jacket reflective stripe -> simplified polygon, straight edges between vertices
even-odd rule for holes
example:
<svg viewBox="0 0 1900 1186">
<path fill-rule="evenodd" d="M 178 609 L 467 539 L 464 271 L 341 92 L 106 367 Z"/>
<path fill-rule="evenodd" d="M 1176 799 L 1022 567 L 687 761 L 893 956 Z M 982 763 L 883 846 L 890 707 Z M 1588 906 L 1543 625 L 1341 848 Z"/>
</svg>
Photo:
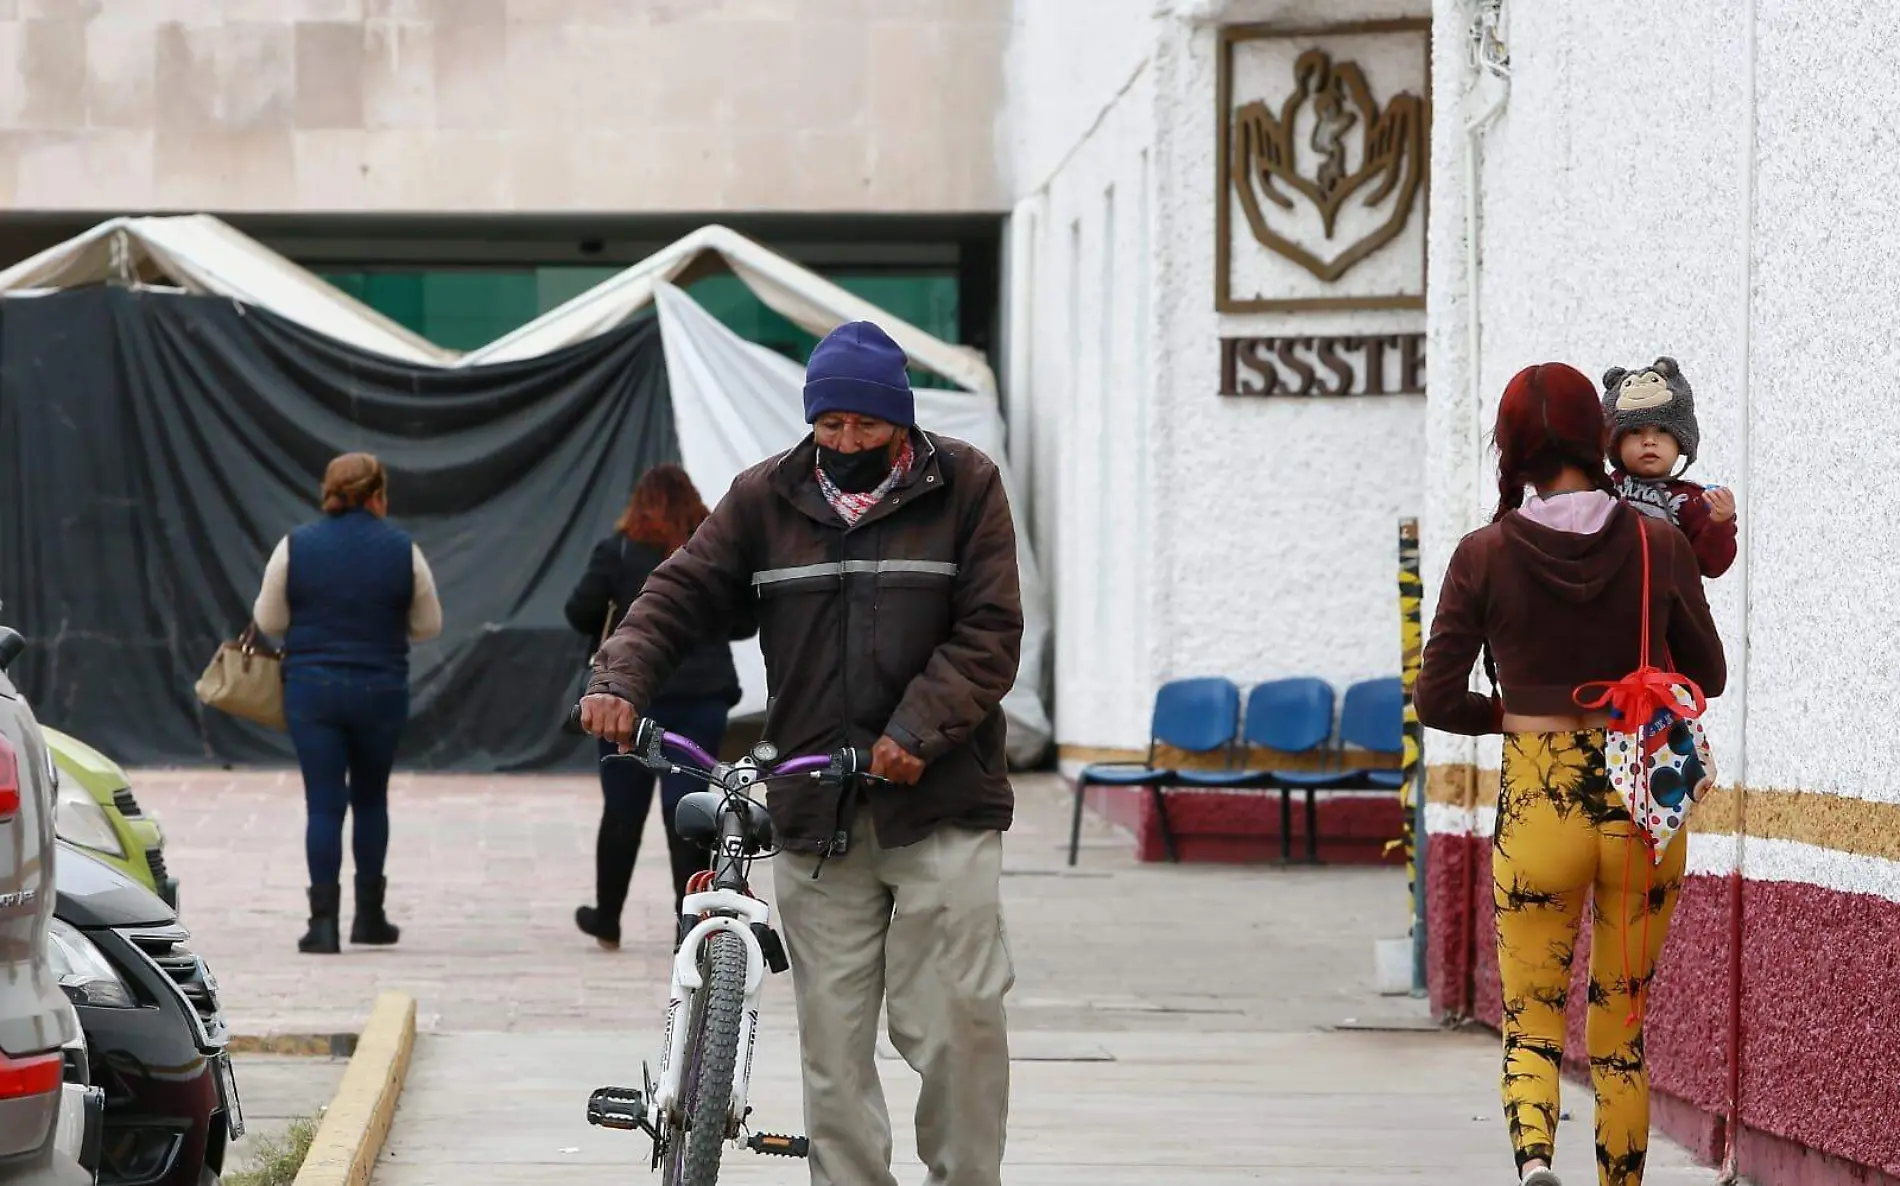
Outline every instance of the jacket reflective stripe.
<svg viewBox="0 0 1900 1186">
<path fill-rule="evenodd" d="M 955 577 L 959 570 L 955 563 L 908 560 L 884 560 L 880 561 L 852 561 L 823 563 L 754 572 L 752 576 L 752 583 L 755 588 L 791 581 L 856 574 L 912 573 L 950 577 Z"/>
</svg>

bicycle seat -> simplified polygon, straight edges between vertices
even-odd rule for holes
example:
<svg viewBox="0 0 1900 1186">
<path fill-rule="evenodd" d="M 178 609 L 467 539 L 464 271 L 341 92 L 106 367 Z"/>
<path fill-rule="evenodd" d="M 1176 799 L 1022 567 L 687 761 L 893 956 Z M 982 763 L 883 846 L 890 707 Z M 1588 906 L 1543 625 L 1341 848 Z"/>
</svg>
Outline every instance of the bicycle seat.
<svg viewBox="0 0 1900 1186">
<path fill-rule="evenodd" d="M 681 798 L 675 810 L 674 824 L 677 834 L 689 844 L 709 848 L 718 842 L 720 831 L 720 817 L 728 801 L 723 792 L 707 790 L 689 793 Z M 765 806 L 747 799 L 744 804 L 747 816 L 745 833 L 748 856 L 769 848 L 774 842 L 773 822 Z"/>
</svg>

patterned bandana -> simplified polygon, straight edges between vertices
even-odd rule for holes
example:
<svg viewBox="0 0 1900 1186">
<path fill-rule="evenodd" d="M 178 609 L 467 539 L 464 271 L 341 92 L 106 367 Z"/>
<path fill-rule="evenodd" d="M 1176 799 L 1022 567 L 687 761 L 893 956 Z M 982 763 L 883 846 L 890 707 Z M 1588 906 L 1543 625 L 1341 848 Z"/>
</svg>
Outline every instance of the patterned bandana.
<svg viewBox="0 0 1900 1186">
<path fill-rule="evenodd" d="M 822 466 L 815 466 L 816 475 L 822 493 L 830 505 L 848 526 L 853 526 L 880 501 L 900 481 L 905 477 L 913 463 L 914 455 L 910 438 L 907 432 L 896 461 L 890 473 L 880 484 L 870 491 L 862 493 L 852 493 L 841 490 L 824 471 Z"/>
</svg>

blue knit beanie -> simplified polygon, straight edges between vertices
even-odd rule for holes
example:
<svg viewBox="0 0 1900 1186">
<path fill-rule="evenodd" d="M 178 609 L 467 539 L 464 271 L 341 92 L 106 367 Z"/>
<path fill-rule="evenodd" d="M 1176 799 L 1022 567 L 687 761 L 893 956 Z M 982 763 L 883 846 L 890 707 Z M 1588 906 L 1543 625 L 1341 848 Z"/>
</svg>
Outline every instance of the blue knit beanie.
<svg viewBox="0 0 1900 1186">
<path fill-rule="evenodd" d="M 815 348 L 808 362 L 803 396 L 806 422 L 811 423 L 829 411 L 851 412 L 880 419 L 904 428 L 915 425 L 914 396 L 908 380 L 906 354 L 880 327 L 867 321 L 844 323 L 825 337 Z"/>
</svg>

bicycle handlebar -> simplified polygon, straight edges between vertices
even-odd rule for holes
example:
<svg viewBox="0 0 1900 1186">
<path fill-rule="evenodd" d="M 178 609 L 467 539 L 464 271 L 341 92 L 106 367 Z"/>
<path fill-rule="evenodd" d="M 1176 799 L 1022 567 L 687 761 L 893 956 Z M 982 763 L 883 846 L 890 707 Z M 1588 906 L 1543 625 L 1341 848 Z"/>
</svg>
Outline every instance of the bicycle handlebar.
<svg viewBox="0 0 1900 1186">
<path fill-rule="evenodd" d="M 807 774 L 831 773 L 840 776 L 877 777 L 870 774 L 872 762 L 870 750 L 847 747 L 835 752 L 795 756 L 773 766 L 766 777 L 785 777 Z M 632 742 L 632 752 L 627 757 L 644 760 L 647 755 L 671 749 L 696 762 L 703 773 L 709 773 L 719 765 L 718 759 L 689 738 L 663 729 L 651 719 L 641 718 L 637 723 Z M 566 724 L 569 731 L 580 732 L 580 707 L 577 703 L 570 710 Z"/>
</svg>

